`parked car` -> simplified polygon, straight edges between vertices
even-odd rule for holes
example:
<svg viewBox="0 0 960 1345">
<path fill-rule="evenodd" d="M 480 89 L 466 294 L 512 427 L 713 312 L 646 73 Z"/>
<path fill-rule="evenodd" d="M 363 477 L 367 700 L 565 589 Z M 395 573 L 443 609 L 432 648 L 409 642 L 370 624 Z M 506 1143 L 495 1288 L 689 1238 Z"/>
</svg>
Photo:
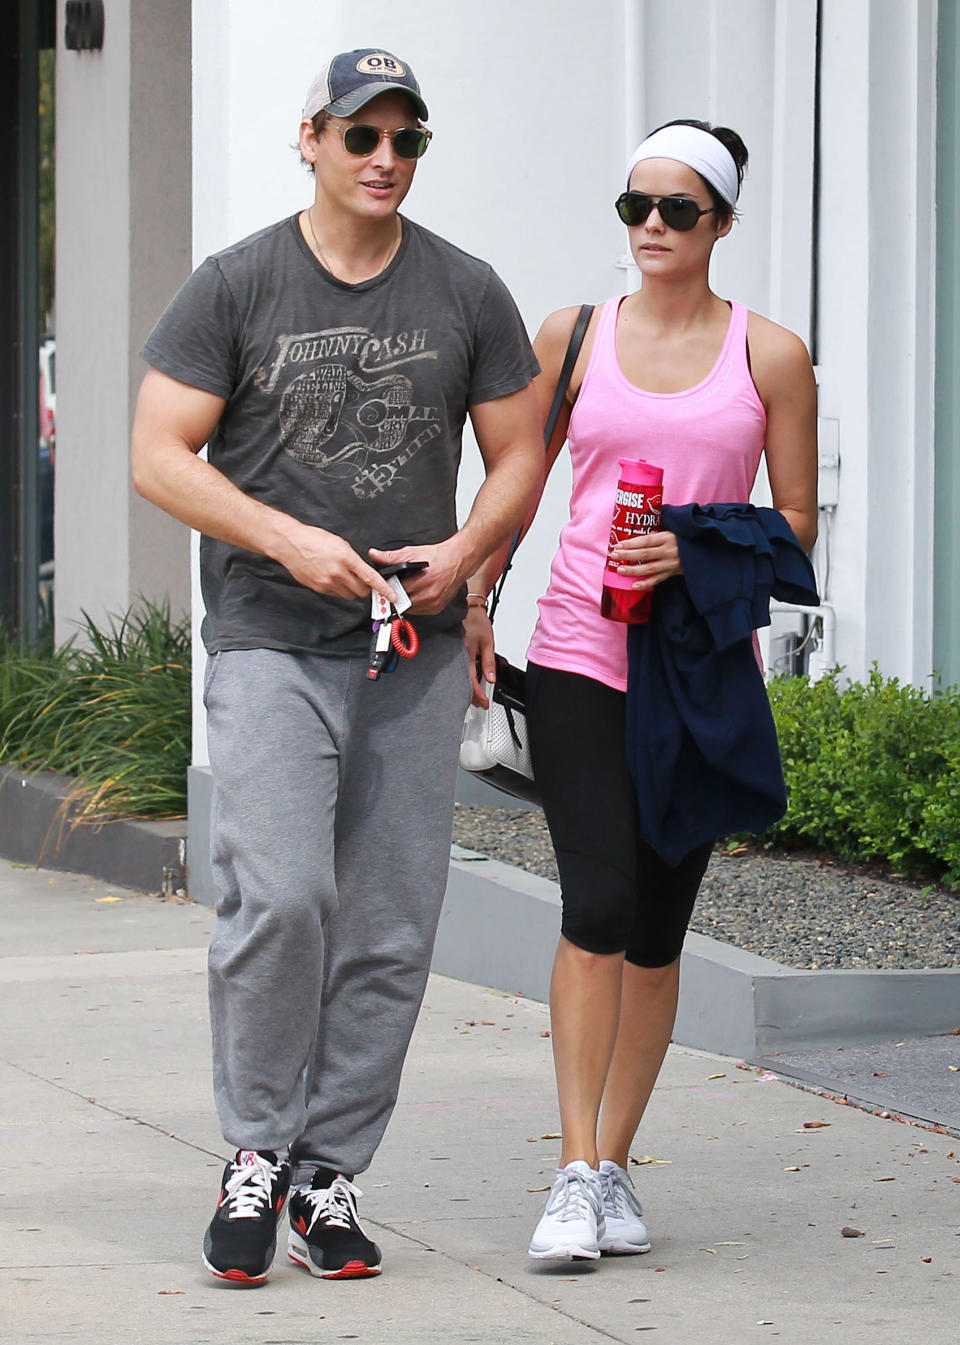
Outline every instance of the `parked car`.
<svg viewBox="0 0 960 1345">
<path fill-rule="evenodd" d="M 52 461 L 55 453 L 56 422 L 55 361 L 56 343 L 55 338 L 49 336 L 41 342 L 39 348 L 39 408 L 41 449 L 45 444 L 49 449 Z"/>
<path fill-rule="evenodd" d="M 41 341 L 39 348 L 39 454 L 37 480 L 39 525 L 38 558 L 44 577 L 51 579 L 54 541 L 53 521 L 56 432 L 56 400 L 55 365 L 56 343 L 54 336 Z"/>
</svg>

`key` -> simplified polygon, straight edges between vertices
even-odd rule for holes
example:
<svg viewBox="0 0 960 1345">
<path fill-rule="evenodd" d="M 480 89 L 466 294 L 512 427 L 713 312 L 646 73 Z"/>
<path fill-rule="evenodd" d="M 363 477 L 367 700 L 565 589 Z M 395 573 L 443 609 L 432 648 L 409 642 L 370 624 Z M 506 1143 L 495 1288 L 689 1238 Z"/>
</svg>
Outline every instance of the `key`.
<svg viewBox="0 0 960 1345">
<path fill-rule="evenodd" d="M 367 676 L 368 680 L 379 680 L 381 673 L 388 670 L 388 665 L 392 663 L 393 652 L 391 638 L 394 618 L 389 614 L 392 610 L 387 603 L 388 611 L 386 619 L 373 621 L 370 646 Z"/>
</svg>

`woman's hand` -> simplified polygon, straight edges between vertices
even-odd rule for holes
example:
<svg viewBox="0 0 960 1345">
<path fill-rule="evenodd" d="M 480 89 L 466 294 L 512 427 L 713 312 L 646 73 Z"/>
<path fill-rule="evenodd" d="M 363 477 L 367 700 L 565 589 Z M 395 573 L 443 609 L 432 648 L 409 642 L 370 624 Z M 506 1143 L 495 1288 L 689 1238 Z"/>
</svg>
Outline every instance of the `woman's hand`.
<svg viewBox="0 0 960 1345">
<path fill-rule="evenodd" d="M 663 531 L 642 535 L 624 540 L 614 550 L 612 554 L 619 562 L 618 573 L 636 576 L 637 580 L 633 587 L 638 590 L 649 589 L 669 578 L 683 573 L 676 536 L 670 532 Z"/>
<path fill-rule="evenodd" d="M 489 707 L 489 700 L 484 687 L 494 684 L 496 680 L 495 649 L 492 624 L 481 606 L 470 605 L 464 624 L 465 641 L 468 655 L 470 675 L 473 693 L 472 705 L 485 709 Z M 479 657 L 484 681 L 477 680 L 477 658 Z"/>
</svg>

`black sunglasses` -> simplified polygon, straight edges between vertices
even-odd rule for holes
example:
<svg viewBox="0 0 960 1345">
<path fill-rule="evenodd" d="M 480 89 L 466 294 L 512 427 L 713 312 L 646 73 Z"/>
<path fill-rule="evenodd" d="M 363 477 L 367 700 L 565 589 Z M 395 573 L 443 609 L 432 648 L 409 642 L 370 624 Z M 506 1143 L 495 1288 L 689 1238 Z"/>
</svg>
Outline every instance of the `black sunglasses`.
<svg viewBox="0 0 960 1345">
<path fill-rule="evenodd" d="M 664 225 L 673 230 L 683 232 L 693 230 L 700 217 L 713 211 L 715 207 L 700 209 L 694 200 L 680 196 L 653 196 L 640 192 L 628 190 L 621 194 L 615 204 L 620 219 L 628 226 L 644 224 L 655 205 Z"/>
<path fill-rule="evenodd" d="M 432 136 L 432 132 L 425 128 L 402 127 L 394 130 L 385 130 L 371 125 L 350 123 L 345 126 L 330 119 L 326 124 L 341 134 L 344 147 L 350 154 L 359 157 L 369 157 L 378 149 L 384 137 L 390 137 L 396 156 L 405 159 L 417 159 L 423 155 Z"/>
</svg>

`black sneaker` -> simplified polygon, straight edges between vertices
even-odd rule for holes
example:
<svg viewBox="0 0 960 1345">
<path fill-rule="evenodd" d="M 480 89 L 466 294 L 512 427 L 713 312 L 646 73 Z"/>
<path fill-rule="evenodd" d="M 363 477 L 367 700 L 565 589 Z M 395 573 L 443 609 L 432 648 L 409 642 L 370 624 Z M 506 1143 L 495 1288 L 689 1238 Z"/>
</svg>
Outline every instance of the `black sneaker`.
<svg viewBox="0 0 960 1345">
<path fill-rule="evenodd" d="M 290 1258 L 310 1271 L 312 1275 L 325 1278 L 360 1278 L 378 1275 L 381 1271 L 381 1251 L 365 1234 L 358 1221 L 356 1199 L 363 1194 L 348 1178 L 324 1168 L 318 1168 L 310 1187 L 296 1186 L 291 1194 L 289 1214 L 290 1224 L 288 1249 Z"/>
<path fill-rule="evenodd" d="M 257 1284 L 266 1280 L 275 1254 L 277 1223 L 287 1197 L 290 1183 L 290 1167 L 286 1161 L 278 1162 L 276 1153 L 268 1151 L 247 1151 L 238 1152 L 235 1160 L 225 1166 L 217 1210 L 205 1234 L 203 1246 L 203 1264 L 218 1278 L 240 1283 Z"/>
</svg>

